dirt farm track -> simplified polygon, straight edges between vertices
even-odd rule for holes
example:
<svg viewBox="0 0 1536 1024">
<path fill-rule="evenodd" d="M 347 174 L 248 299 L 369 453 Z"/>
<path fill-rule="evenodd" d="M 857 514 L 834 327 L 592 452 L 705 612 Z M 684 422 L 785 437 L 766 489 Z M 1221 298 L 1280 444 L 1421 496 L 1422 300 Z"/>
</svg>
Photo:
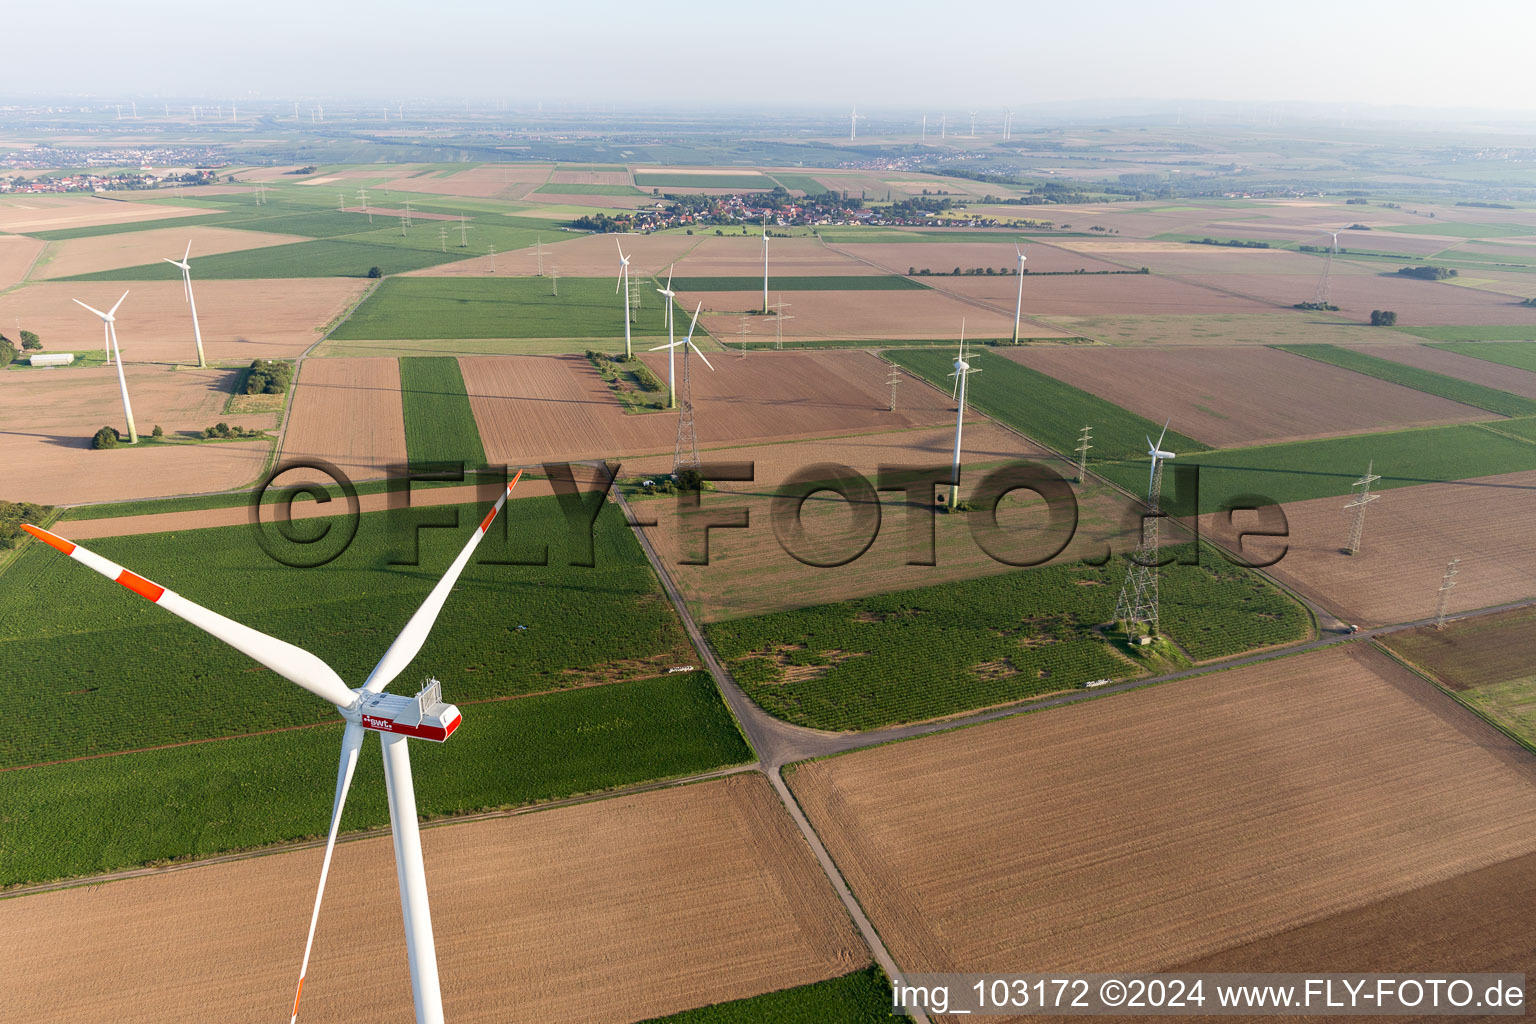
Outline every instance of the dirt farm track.
<svg viewBox="0 0 1536 1024">
<path fill-rule="evenodd" d="M 868 957 L 815 861 L 762 775 L 743 774 L 716 781 L 526 815 L 424 831 L 446 1017 L 454 1021 L 616 1024 L 842 975 L 865 964 Z M 197 1023 L 287 1019 L 322 851 L 315 849 L 0 902 L 0 927 L 11 953 L 0 968 L 10 1020 L 104 1024 L 136 1020 Z M 302 1018 L 403 1024 L 412 1017 L 391 841 L 384 836 L 338 846 L 304 995 Z"/>
</svg>

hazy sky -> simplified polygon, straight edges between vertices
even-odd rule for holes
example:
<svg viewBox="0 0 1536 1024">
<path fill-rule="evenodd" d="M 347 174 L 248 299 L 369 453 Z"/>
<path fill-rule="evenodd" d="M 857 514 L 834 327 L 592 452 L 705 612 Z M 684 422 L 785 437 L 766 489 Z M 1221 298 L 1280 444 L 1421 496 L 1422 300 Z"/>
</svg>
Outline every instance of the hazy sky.
<svg viewBox="0 0 1536 1024">
<path fill-rule="evenodd" d="M 1536 18 L 1534 0 L 1431 3 L 1424 0 L 1225 0 L 1101 0 L 1091 3 L 1019 0 L 827 2 L 513 2 L 375 0 L 367 5 L 308 0 L 271 0 L 245 5 L 163 0 L 135 6 L 101 0 L 70 0 L 67 20 L 51 4 L 15 3 L 0 18 L 7 40 L 2 93 L 88 93 L 106 97 L 433 97 L 687 105 L 728 103 L 967 109 L 1085 99 L 1205 99 L 1536 108 L 1536 65 L 1530 50 Z"/>
</svg>

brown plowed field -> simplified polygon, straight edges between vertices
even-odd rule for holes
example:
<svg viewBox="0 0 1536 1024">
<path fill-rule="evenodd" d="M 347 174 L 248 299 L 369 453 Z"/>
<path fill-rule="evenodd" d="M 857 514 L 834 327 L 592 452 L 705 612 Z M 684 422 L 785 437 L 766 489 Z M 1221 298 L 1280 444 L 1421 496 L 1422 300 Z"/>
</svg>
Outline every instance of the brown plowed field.
<svg viewBox="0 0 1536 1024">
<path fill-rule="evenodd" d="M 1532 399 L 1536 399 L 1536 373 L 1449 351 L 1418 344 L 1401 345 L 1343 346 L 1364 353 Z"/>
<path fill-rule="evenodd" d="M 33 264 L 46 245 L 43 241 L 22 236 L 0 235 L 0 291 L 22 282 Z"/>
<path fill-rule="evenodd" d="M 548 178 L 549 184 L 582 184 L 625 185 L 632 184 L 632 178 L 628 171 L 556 170 Z"/>
<path fill-rule="evenodd" d="M 778 293 L 770 280 L 770 301 L 787 301 L 784 340 L 888 340 L 958 338 L 964 322 L 969 338 L 996 338 L 1010 336 L 1013 328 L 1012 299 L 1005 313 L 991 305 L 979 306 L 936 290 L 864 291 L 807 291 Z M 701 325 L 720 341 L 732 344 L 739 336 L 742 311 L 762 309 L 762 295 L 759 291 L 679 293 L 679 303 L 689 310 L 702 301 Z M 752 316 L 747 319 L 748 340 L 767 341 L 776 338 L 774 317 Z M 1051 330 L 1032 326 L 1026 332 L 1032 336 L 1048 336 Z"/>
<path fill-rule="evenodd" d="M 1433 617 L 1443 573 L 1449 560 L 1460 557 L 1459 576 L 1449 602 L 1450 612 L 1461 612 L 1536 596 L 1536 548 L 1529 543 L 1530 518 L 1536 471 L 1386 490 L 1368 508 L 1360 553 L 1352 557 L 1342 553 L 1351 527 L 1343 497 L 1323 498 L 1284 505 L 1290 529 L 1289 550 L 1270 571 L 1283 582 L 1352 623 L 1371 626 Z M 1267 541 L 1248 541 L 1256 552 L 1268 552 Z"/>
<path fill-rule="evenodd" d="M 1532 324 L 1532 311 L 1510 296 L 1468 287 L 1399 277 L 1394 273 L 1344 273 L 1332 275 L 1327 298 L 1341 309 L 1334 317 L 1367 322 L 1372 309 L 1388 309 L 1399 313 L 1399 323 L 1418 325 L 1501 324 Z M 1276 275 L 1238 275 L 1216 274 L 1201 278 L 1201 282 L 1216 287 L 1230 288 L 1287 306 L 1311 299 L 1315 285 Z"/>
<path fill-rule="evenodd" d="M 1118 274 L 1114 275 L 1078 275 L 1029 277 L 1024 283 L 1023 308 L 1024 315 L 1094 315 L 1237 314 L 1270 312 L 1276 307 L 1260 301 L 1178 280 L 1152 275 Z M 1015 278 L 962 277 L 931 280 L 935 287 L 1007 310 L 1010 322 L 1017 295 L 1017 282 Z"/>
<path fill-rule="evenodd" d="M 897 962 L 910 971 L 1162 971 L 1388 900 L 1536 851 L 1536 768 L 1525 751 L 1383 654 L 1353 644 L 803 765 L 789 783 Z M 1467 928 L 1490 927 L 1509 916 L 1501 912 Z"/>
<path fill-rule="evenodd" d="M 76 195 L 8 195 L 0 198 L 0 231 L 15 233 L 35 232 L 140 221 L 203 215 L 214 211 L 203 208 L 181 208 L 158 204 L 123 202 Z"/>
<path fill-rule="evenodd" d="M 1536 608 L 1526 607 L 1449 622 L 1442 630 L 1427 626 L 1385 635 L 1380 642 L 1451 689 L 1463 692 L 1486 686 L 1493 687 L 1513 681 L 1529 681 L 1536 677 L 1532 657 L 1536 639 Z"/>
<path fill-rule="evenodd" d="M 932 242 L 915 245 L 911 243 L 861 243 L 832 248 L 851 257 L 860 257 L 897 274 L 905 275 L 910 267 L 948 273 L 957 266 L 964 270 L 976 267 L 1013 270 L 1017 265 L 1015 243 L 1006 239 L 995 242 Z M 1119 267 L 1066 248 L 1031 240 L 1020 240 L 1027 259 L 1025 265 L 1032 273 L 1086 270 L 1115 270 Z M 1009 287 L 1016 287 L 1016 278 L 1008 277 Z M 937 283 L 931 279 L 924 279 L 924 283 Z"/>
<path fill-rule="evenodd" d="M 399 178 L 389 182 L 388 187 L 395 190 L 424 193 L 484 198 L 518 198 L 540 185 L 548 178 L 552 165 L 509 163 L 499 163 L 478 166 L 444 177 L 432 174 Z"/>
<path fill-rule="evenodd" d="M 7 371 L 0 375 L 0 485 L 15 500 L 63 503 L 167 495 L 231 488 L 258 476 L 270 442 L 217 443 L 180 446 L 147 444 L 136 450 L 94 451 L 88 446 L 95 431 L 107 423 L 125 431 L 115 366 Z M 138 431 L 146 439 L 157 423 L 171 436 L 199 430 L 222 420 L 254 428 L 270 429 L 276 425 L 276 414 L 226 414 L 222 411 L 239 374 L 237 370 L 174 368 L 130 363 L 124 367 Z"/>
<path fill-rule="evenodd" d="M 868 962 L 868 955 L 809 850 L 763 777 L 753 774 L 527 815 L 426 830 L 422 836 L 446 1017 L 461 1022 L 571 1022 L 617 1024 L 839 976 Z M 14 1020 L 89 1023 L 150 1019 L 167 1023 L 277 1019 L 289 1012 L 322 851 L 309 850 L 0 902 L 0 926 L 15 945 L 0 972 Z M 301 1017 L 316 1021 L 409 1022 L 412 1007 L 391 841 L 375 837 L 338 848 L 306 981 Z"/>
<path fill-rule="evenodd" d="M 398 360 L 390 358 L 306 359 L 292 400 L 294 404 L 283 445 L 283 458 L 318 457 L 334 463 L 355 480 L 385 476 L 387 467 L 407 462 Z"/>
<path fill-rule="evenodd" d="M 906 564 L 926 555 L 930 513 L 908 506 L 903 491 L 881 492 L 881 519 L 873 543 L 852 562 L 836 568 L 807 567 L 780 547 L 773 525 L 774 494 L 790 475 L 827 462 L 849 466 L 874 486 L 880 466 L 937 467 L 946 481 L 953 451 L 953 427 L 937 428 L 702 452 L 704 459 L 755 463 L 754 482 L 718 481 L 702 501 L 701 518 L 729 521 L 725 510 L 748 509 L 749 528 L 711 530 L 707 565 L 682 564 L 704 556 L 699 531 L 675 497 L 635 500 L 635 515 L 657 521 L 647 532 L 695 615 L 706 622 L 833 602 L 1011 571 L 1012 567 L 992 559 L 975 543 L 965 516 L 931 516 L 935 566 Z M 1056 562 L 1101 555 L 1106 542 L 1117 552 L 1130 550 L 1138 512 L 1119 492 L 1100 486 L 1076 489 L 1079 518 L 1075 538 Z M 966 423 L 962 461 L 962 498 L 999 464 L 1024 460 L 1045 462 L 1069 480 L 1073 471 L 1030 442 L 984 419 Z M 868 540 L 873 528 L 853 516 L 847 503 L 829 492 L 816 495 L 802 506 L 799 519 L 807 534 L 798 548 L 826 561 L 849 556 Z M 999 506 L 998 524 L 1013 537 L 1031 537 L 1044 528 L 1044 504 L 1021 490 Z M 663 475 L 671 470 L 671 454 L 626 461 L 623 475 Z M 914 521 L 921 534 L 913 539 Z"/>
<path fill-rule="evenodd" d="M 1415 426 L 1496 419 L 1492 413 L 1274 349 L 1255 346 L 1145 349 L 1041 346 L 998 350 L 1003 355 L 1155 421 L 1171 417 L 1182 433 L 1217 448 Z"/>
<path fill-rule="evenodd" d="M 887 365 L 869 354 L 857 352 L 754 352 L 744 359 L 725 353 L 711 357 L 717 369 L 713 374 L 695 361 L 692 383 L 698 439 L 702 447 L 850 432 L 898 430 L 941 421 L 954 415 L 943 394 L 909 381 L 901 396 L 904 403 L 896 412 L 888 412 Z M 626 414 L 586 358 L 577 356 L 461 357 L 460 364 L 487 454 L 493 463 L 525 465 L 544 460 L 597 458 L 673 451 L 676 435 L 675 413 Z M 666 353 L 647 353 L 643 359 L 663 380 L 667 379 Z"/>
<path fill-rule="evenodd" d="M 858 260 L 852 255 L 828 246 L 813 238 L 769 238 L 770 290 L 773 277 L 815 276 L 878 275 L 882 270 Z M 705 237 L 695 240 L 696 244 L 677 265 L 676 272 L 679 277 L 741 276 L 760 278 L 763 266 L 761 237 L 756 231 L 746 236 Z M 659 273 L 664 276 L 667 268 L 661 265 Z"/>
<path fill-rule="evenodd" d="M 616 277 L 619 265 L 615 236 L 631 259 L 631 287 L 653 288 L 644 277 L 659 274 L 664 282 L 668 264 L 678 260 L 696 244 L 697 239 L 675 235 L 584 235 L 575 237 L 552 227 L 543 241 L 544 271 L 547 276 L 557 269 L 560 277 Z M 506 276 L 534 276 L 537 270 L 536 246 L 496 253 L 494 257 L 495 273 Z M 403 276 L 452 276 L 489 274 L 493 260 L 489 255 L 409 272 Z M 650 302 L 651 293 L 643 301 Z"/>
<path fill-rule="evenodd" d="M 195 360 L 190 317 L 180 282 L 36 282 L 0 296 L 0 324 L 19 322 L 40 335 L 48 351 L 102 349 L 101 321 L 71 301 L 74 297 L 99 309 L 109 309 L 127 290 L 129 294 L 118 314 L 118 337 L 131 365 L 135 361 L 182 363 Z M 255 358 L 295 357 L 320 340 L 320 330 L 352 304 L 366 287 L 365 281 L 336 278 L 287 280 L 214 280 L 194 282 L 206 357 L 210 362 L 249 361 Z"/>
<path fill-rule="evenodd" d="M 227 252 L 268 247 L 306 241 L 305 237 L 194 225 L 178 228 L 172 227 L 73 239 L 52 243 L 47 259 L 39 265 L 34 277 L 41 279 L 51 279 L 158 262 L 162 258 L 180 258 L 190 240 L 192 244 L 192 263 L 196 290 L 201 293 L 202 282 L 196 280 L 197 257 Z"/>
</svg>

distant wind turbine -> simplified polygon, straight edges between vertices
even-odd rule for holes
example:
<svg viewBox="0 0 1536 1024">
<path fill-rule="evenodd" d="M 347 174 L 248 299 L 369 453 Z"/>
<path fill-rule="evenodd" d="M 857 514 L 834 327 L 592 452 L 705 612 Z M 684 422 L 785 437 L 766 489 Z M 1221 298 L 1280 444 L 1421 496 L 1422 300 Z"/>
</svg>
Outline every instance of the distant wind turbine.
<svg viewBox="0 0 1536 1024">
<path fill-rule="evenodd" d="M 1024 265 L 1026 258 L 1024 250 L 1016 245 L 1016 250 L 1018 262 L 1017 272 L 1018 280 L 1015 321 L 1012 341 L 1017 344 L 1019 339 L 1022 302 L 1022 293 Z"/>
<path fill-rule="evenodd" d="M 615 295 L 619 292 L 621 285 L 624 292 L 624 309 L 625 349 L 626 359 L 632 358 L 631 339 L 631 320 L 629 274 L 630 257 L 625 255 L 622 250 L 622 244 L 615 238 L 616 244 L 621 262 L 618 276 L 616 282 Z"/>
<path fill-rule="evenodd" d="M 962 441 L 963 419 L 965 413 L 967 394 L 967 382 L 969 375 L 976 372 L 965 359 L 964 336 L 965 326 L 963 321 L 958 355 L 954 362 L 955 372 L 949 375 L 957 379 L 952 394 L 958 401 L 957 418 L 949 502 L 949 508 L 953 509 L 958 501 L 958 487 Z"/>
<path fill-rule="evenodd" d="M 184 296 L 189 305 L 192 319 L 197 356 L 197 366 L 204 369 L 206 365 L 200 329 L 190 277 L 190 266 L 189 259 L 191 242 L 189 242 L 181 262 L 168 258 L 162 258 L 182 270 L 184 287 Z"/>
<path fill-rule="evenodd" d="M 138 440 L 123 369 L 121 351 L 117 344 L 115 329 L 115 314 L 129 292 L 125 291 L 123 295 L 109 311 L 104 313 L 76 299 L 74 301 L 100 318 L 104 324 L 104 338 L 109 356 L 115 351 L 120 390 L 129 437 L 129 443 L 134 444 Z"/>
<path fill-rule="evenodd" d="M 677 294 L 672 289 L 673 267 L 669 267 L 669 274 L 666 287 L 656 291 L 665 298 L 664 314 L 669 334 L 669 343 L 675 339 L 673 318 L 674 312 L 674 300 Z"/>
<path fill-rule="evenodd" d="M 766 213 L 763 220 L 762 239 L 763 263 L 763 311 L 766 316 L 769 307 L 768 302 L 768 245 L 769 239 L 766 233 Z"/>
<path fill-rule="evenodd" d="M 679 347 L 690 348 L 700 356 L 712 371 L 712 366 L 691 340 L 702 305 L 700 301 L 693 316 L 688 335 L 681 341 L 671 340 L 665 345 L 653 347 L 650 351 L 669 350 L 669 376 L 668 380 L 669 394 L 669 408 L 676 408 L 675 369 L 675 352 Z"/>
</svg>

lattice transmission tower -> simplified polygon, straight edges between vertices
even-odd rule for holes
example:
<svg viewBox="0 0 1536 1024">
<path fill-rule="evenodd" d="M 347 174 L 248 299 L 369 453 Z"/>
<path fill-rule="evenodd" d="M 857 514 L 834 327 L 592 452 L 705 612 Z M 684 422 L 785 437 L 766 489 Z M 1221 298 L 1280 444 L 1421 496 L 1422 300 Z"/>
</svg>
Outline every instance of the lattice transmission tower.
<svg viewBox="0 0 1536 1024">
<path fill-rule="evenodd" d="M 680 474 L 685 468 L 699 469 L 700 463 L 694 417 L 694 411 L 691 399 L 690 366 L 690 345 L 683 345 L 683 379 L 679 395 L 678 422 L 674 454 L 674 474 Z"/>
<path fill-rule="evenodd" d="M 1344 551 L 1351 556 L 1358 554 L 1362 539 L 1366 506 L 1381 495 L 1370 493 L 1371 484 L 1382 478 L 1378 475 L 1373 475 L 1373 459 L 1368 465 L 1367 473 L 1350 486 L 1361 489 L 1356 497 L 1344 506 L 1346 511 L 1353 510 L 1354 514 L 1348 542 Z"/>
<path fill-rule="evenodd" d="M 1163 461 L 1155 458 L 1148 495 L 1147 512 L 1142 520 L 1141 537 L 1116 605 L 1115 620 L 1125 622 L 1128 634 L 1138 632 L 1142 626 L 1154 637 L 1159 631 L 1159 586 L 1157 562 L 1160 556 L 1159 530 L 1160 494 L 1163 475 Z"/>
<path fill-rule="evenodd" d="M 1092 448 L 1091 441 L 1091 426 L 1085 425 L 1082 429 L 1079 444 L 1075 450 L 1077 454 L 1077 461 L 1076 482 L 1080 484 L 1085 480 L 1087 452 Z"/>
<path fill-rule="evenodd" d="M 1455 585 L 1458 572 L 1459 558 L 1450 561 L 1446 568 L 1438 594 L 1437 609 L 1435 620 L 1435 626 L 1437 630 L 1444 628 L 1447 613 L 1450 594 Z"/>
</svg>

